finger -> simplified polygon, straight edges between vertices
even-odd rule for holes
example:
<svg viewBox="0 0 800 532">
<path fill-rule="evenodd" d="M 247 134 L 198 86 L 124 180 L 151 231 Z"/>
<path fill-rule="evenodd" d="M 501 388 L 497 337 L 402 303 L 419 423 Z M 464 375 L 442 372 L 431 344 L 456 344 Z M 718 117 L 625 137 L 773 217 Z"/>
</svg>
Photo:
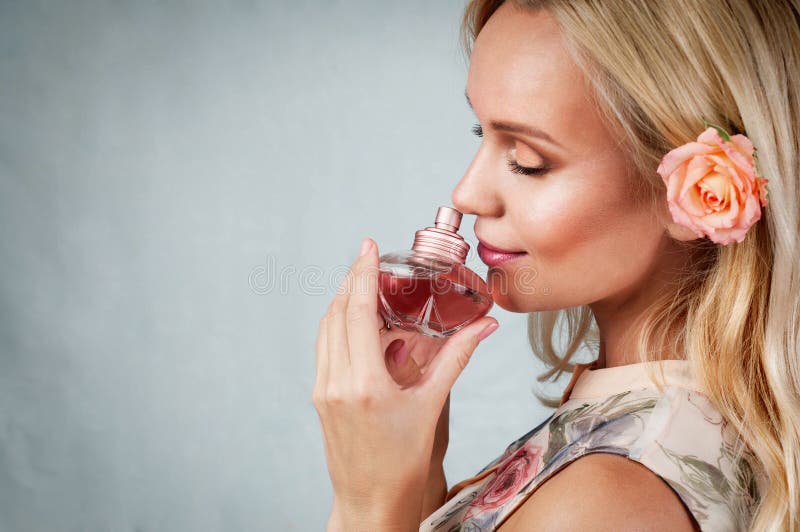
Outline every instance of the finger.
<svg viewBox="0 0 800 532">
<path fill-rule="evenodd" d="M 328 375 L 327 331 L 327 327 L 325 321 L 325 315 L 318 324 L 318 332 L 316 342 L 316 377 L 314 387 L 314 395 L 319 398 L 323 398 L 325 394 L 327 385 Z"/>
<path fill-rule="evenodd" d="M 377 284 L 379 260 L 377 245 L 372 239 L 367 238 L 364 242 L 367 247 L 353 266 L 354 282 L 348 301 L 347 314 L 347 330 L 351 367 L 356 378 L 364 378 L 376 384 L 381 380 L 388 380 L 382 355 L 379 328 L 384 324 L 377 309 Z"/>
<path fill-rule="evenodd" d="M 432 361 L 420 380 L 418 390 L 422 393 L 430 394 L 443 399 L 450 391 L 456 380 L 466 367 L 473 352 L 483 338 L 478 337 L 481 333 L 486 334 L 487 326 L 493 325 L 500 326 L 494 318 L 489 317 L 475 321 L 452 336 L 446 341 L 437 355 Z M 489 328 L 489 334 L 494 331 Z"/>
<path fill-rule="evenodd" d="M 326 330 L 328 351 L 328 376 L 326 390 L 330 391 L 332 386 L 337 387 L 341 386 L 342 381 L 349 369 L 350 364 L 346 325 L 346 319 L 347 303 L 353 281 L 352 266 L 339 285 L 336 295 L 330 305 L 326 317 Z"/>
</svg>

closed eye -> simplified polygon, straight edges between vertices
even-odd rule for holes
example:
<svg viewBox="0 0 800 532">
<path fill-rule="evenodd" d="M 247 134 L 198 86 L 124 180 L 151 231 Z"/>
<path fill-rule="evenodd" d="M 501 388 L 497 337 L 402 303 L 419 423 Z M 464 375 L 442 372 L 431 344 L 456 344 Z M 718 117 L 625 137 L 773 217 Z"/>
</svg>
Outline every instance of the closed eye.
<svg viewBox="0 0 800 532">
<path fill-rule="evenodd" d="M 508 163 L 510 168 L 512 172 L 524 175 L 541 175 L 547 172 L 550 169 L 547 167 L 537 167 L 533 168 L 520 166 L 515 161 L 509 160 Z"/>
<path fill-rule="evenodd" d="M 533 168 L 520 166 L 515 160 L 507 160 L 509 167 L 512 172 L 523 175 L 541 175 L 547 172 L 550 169 L 547 167 L 537 167 Z M 481 138 L 483 135 L 482 127 L 476 123 L 472 128 L 472 133 Z"/>
</svg>

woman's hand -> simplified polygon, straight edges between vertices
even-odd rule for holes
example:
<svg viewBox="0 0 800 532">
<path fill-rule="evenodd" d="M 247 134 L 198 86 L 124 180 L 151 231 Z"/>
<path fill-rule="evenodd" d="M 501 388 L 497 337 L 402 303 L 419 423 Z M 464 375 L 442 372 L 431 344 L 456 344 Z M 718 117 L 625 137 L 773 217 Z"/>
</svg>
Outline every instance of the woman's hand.
<svg viewBox="0 0 800 532">
<path fill-rule="evenodd" d="M 441 349 L 448 338 L 436 338 L 424 335 L 418 332 L 405 330 L 397 327 L 388 330 L 384 329 L 380 334 L 381 344 L 381 350 L 384 354 L 387 369 L 396 382 L 404 388 L 418 381 L 427 368 L 430 362 Z"/>
<path fill-rule="evenodd" d="M 326 457 L 335 495 L 331 526 L 351 530 L 417 530 L 437 423 L 450 390 L 467 363 L 477 344 L 497 327 L 497 321 L 488 317 L 481 318 L 447 339 L 417 380 L 405 387 L 398 384 L 387 369 L 379 331 L 384 323 L 377 310 L 378 249 L 372 239 L 366 239 L 361 254 L 354 263 L 320 323 L 316 346 L 317 374 L 312 398 L 323 428 Z"/>
<path fill-rule="evenodd" d="M 407 331 L 396 327 L 391 330 L 381 330 L 381 349 L 384 353 L 387 369 L 394 380 L 404 388 L 418 381 L 430 361 L 438 352 L 446 339 L 429 337 L 413 331 Z M 447 490 L 447 481 L 444 474 L 443 463 L 449 443 L 449 412 L 450 394 L 448 394 L 436 425 L 428 475 L 425 483 L 421 514 L 419 520 L 421 522 L 442 504 Z"/>
</svg>

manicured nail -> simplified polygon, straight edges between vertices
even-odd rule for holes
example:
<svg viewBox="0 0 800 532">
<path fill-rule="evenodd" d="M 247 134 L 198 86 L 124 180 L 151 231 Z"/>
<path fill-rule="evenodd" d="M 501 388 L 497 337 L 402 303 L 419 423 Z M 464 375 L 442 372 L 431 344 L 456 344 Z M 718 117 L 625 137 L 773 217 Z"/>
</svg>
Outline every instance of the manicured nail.
<svg viewBox="0 0 800 532">
<path fill-rule="evenodd" d="M 369 238 L 365 238 L 362 242 L 361 248 L 359 253 L 359 257 L 364 255 L 370 250 L 371 246 L 371 241 Z"/>
<path fill-rule="evenodd" d="M 483 340 L 495 331 L 500 325 L 496 322 L 492 322 L 483 329 L 481 331 L 478 336 L 479 341 Z"/>
</svg>

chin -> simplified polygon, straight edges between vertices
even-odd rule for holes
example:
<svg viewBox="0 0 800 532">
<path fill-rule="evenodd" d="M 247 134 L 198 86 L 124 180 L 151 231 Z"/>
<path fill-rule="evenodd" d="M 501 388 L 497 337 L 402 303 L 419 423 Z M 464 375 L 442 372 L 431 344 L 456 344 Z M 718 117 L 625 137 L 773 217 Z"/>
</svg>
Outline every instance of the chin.
<svg viewBox="0 0 800 532">
<path fill-rule="evenodd" d="M 536 303 L 537 295 L 532 293 L 528 294 L 521 293 L 513 286 L 511 286 L 502 279 L 498 278 L 490 278 L 487 284 L 495 305 L 496 305 L 510 312 L 520 313 L 523 312 L 532 312 L 538 310 Z"/>
<path fill-rule="evenodd" d="M 511 312 L 530 312 L 537 309 L 533 308 L 539 306 L 542 295 L 538 285 L 536 270 L 526 267 L 514 267 L 510 265 L 490 267 L 486 277 L 488 289 L 496 305 Z"/>
<path fill-rule="evenodd" d="M 495 306 L 502 308 L 507 311 L 517 313 L 524 313 L 537 312 L 549 310 L 558 310 L 564 308 L 560 306 L 553 306 L 551 301 L 548 301 L 535 295 L 524 295 L 512 293 L 504 294 L 492 294 Z"/>
<path fill-rule="evenodd" d="M 501 270 L 490 269 L 487 279 L 488 289 L 493 299 L 494 304 L 510 312 L 523 313 L 562 309 L 567 307 L 556 300 L 549 286 L 545 283 L 527 280 L 522 278 L 515 284 L 505 271 Z"/>
</svg>

